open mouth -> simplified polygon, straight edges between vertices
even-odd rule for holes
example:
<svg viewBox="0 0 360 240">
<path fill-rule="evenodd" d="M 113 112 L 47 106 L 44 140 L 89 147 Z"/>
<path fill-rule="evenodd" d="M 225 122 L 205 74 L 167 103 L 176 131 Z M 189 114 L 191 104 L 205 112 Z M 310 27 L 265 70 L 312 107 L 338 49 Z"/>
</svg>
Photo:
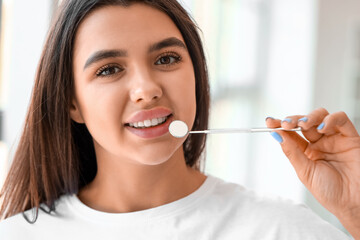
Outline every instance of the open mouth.
<svg viewBox="0 0 360 240">
<path fill-rule="evenodd" d="M 131 127 L 137 129 L 143 129 L 155 127 L 163 124 L 173 115 L 171 114 L 165 117 L 157 118 L 155 118 L 146 120 L 138 122 L 128 123 L 125 124 L 125 126 Z"/>
</svg>

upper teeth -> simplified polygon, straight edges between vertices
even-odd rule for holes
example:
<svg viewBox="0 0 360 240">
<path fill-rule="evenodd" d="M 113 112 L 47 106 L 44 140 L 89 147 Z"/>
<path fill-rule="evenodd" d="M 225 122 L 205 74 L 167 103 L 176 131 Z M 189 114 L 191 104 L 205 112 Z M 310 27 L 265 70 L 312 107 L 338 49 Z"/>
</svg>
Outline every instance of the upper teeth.
<svg viewBox="0 0 360 240">
<path fill-rule="evenodd" d="M 129 126 L 134 127 L 150 127 L 158 125 L 166 121 L 166 117 L 161 117 L 163 118 L 156 118 L 149 120 L 145 120 L 141 122 L 139 122 L 129 123 Z"/>
</svg>

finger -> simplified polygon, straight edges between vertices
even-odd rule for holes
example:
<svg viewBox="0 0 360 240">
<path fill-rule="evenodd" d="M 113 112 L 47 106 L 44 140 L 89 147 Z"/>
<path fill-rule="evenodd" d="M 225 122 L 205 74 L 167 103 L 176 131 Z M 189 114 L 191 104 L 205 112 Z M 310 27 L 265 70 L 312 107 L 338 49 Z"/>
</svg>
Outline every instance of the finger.
<svg viewBox="0 0 360 240">
<path fill-rule="evenodd" d="M 284 153 L 290 161 L 296 172 L 300 180 L 306 185 L 305 183 L 310 173 L 314 166 L 314 162 L 309 159 L 304 153 L 307 147 L 308 142 L 303 139 L 299 139 L 300 136 L 297 137 L 294 132 L 278 131 L 274 131 L 276 132 L 272 132 L 273 137 L 280 142 L 281 147 Z M 277 139 L 278 135 L 281 137 Z"/>
<path fill-rule="evenodd" d="M 276 128 L 281 127 L 281 121 L 280 119 L 276 119 L 272 117 L 267 117 L 265 121 L 266 124 L 268 128 Z"/>
<path fill-rule="evenodd" d="M 341 144 L 341 139 L 340 141 L 330 137 L 325 140 L 323 138 L 315 144 L 311 144 L 306 148 L 305 152 L 304 152 L 308 159 L 313 160 L 311 161 L 323 160 L 330 161 L 334 160 L 338 160 L 337 156 L 343 153 L 356 148 L 359 146 L 359 137 L 357 141 L 355 141 L 355 138 L 350 138 L 352 139 L 352 140 L 345 149 L 342 146 L 339 150 L 340 145 L 344 145 L 345 144 Z M 326 147 L 331 149 L 331 151 L 323 151 Z M 345 137 L 341 136 L 343 137 L 341 138 L 347 138 Z M 335 143 L 338 142 L 338 144 Z"/>
<path fill-rule="evenodd" d="M 289 129 L 293 128 L 297 126 L 296 122 L 301 118 L 304 116 L 302 115 L 296 115 L 294 116 L 289 116 L 283 120 L 275 119 L 271 117 L 269 117 L 266 119 L 266 123 L 268 127 L 273 128 L 282 127 L 285 129 Z M 303 151 L 305 151 L 306 147 L 307 147 L 308 143 L 304 138 L 297 133 L 295 132 L 287 132 L 290 137 L 296 142 Z"/>
<path fill-rule="evenodd" d="M 340 134 L 334 134 L 329 136 L 325 136 L 318 141 L 314 144 L 310 145 L 307 150 L 312 151 L 312 150 L 316 152 L 317 151 L 322 152 L 326 149 L 325 153 L 334 153 L 334 154 L 351 151 L 351 150 L 356 149 L 360 149 L 360 137 L 350 137 L 344 136 Z"/>
<path fill-rule="evenodd" d="M 299 148 L 302 152 L 306 152 L 305 151 L 309 143 L 302 137 L 297 133 L 295 132 L 286 131 L 280 130 L 276 130 L 278 131 L 271 132 L 271 135 L 282 144 L 284 139 L 283 138 L 284 134 L 288 138 L 292 139 L 292 140 Z M 280 138 L 278 139 L 276 139 L 276 134 L 280 135 Z"/>
<path fill-rule="evenodd" d="M 327 110 L 323 108 L 318 108 L 306 116 L 302 118 L 298 119 L 298 126 L 302 127 L 302 132 L 304 136 L 307 140 L 311 142 L 315 142 L 319 140 L 323 135 L 323 134 L 319 132 L 317 128 L 322 122 L 325 117 L 329 114 Z"/>
<path fill-rule="evenodd" d="M 319 126 L 317 130 L 318 130 L 319 133 L 329 135 L 336 133 L 340 133 L 343 135 L 347 137 L 358 137 L 359 135 L 356 129 L 353 124 L 348 117 L 345 112 L 337 112 L 327 116 Z"/>
<path fill-rule="evenodd" d="M 291 129 L 296 128 L 298 125 L 298 120 L 304 117 L 304 115 L 294 115 L 292 116 L 288 116 L 281 121 L 281 127 L 288 130 Z"/>
<path fill-rule="evenodd" d="M 298 118 L 299 119 L 304 117 L 304 115 L 295 115 L 293 116 L 289 116 L 282 120 L 276 119 L 272 117 L 267 117 L 265 121 L 266 121 L 267 127 L 272 128 L 277 128 L 281 127 L 285 129 L 291 129 L 297 127 Z"/>
<path fill-rule="evenodd" d="M 326 160 L 327 161 L 337 162 L 341 163 L 351 161 L 352 159 L 352 155 L 347 152 L 343 152 L 341 153 L 322 153 L 322 159 Z M 350 157 L 348 156 L 351 155 Z"/>
<path fill-rule="evenodd" d="M 302 127 L 304 130 L 308 130 L 311 128 L 316 127 L 320 124 L 321 124 L 324 118 L 329 114 L 327 110 L 323 108 L 318 108 L 309 113 L 307 116 L 303 116 L 305 117 L 298 120 L 298 125 Z"/>
</svg>

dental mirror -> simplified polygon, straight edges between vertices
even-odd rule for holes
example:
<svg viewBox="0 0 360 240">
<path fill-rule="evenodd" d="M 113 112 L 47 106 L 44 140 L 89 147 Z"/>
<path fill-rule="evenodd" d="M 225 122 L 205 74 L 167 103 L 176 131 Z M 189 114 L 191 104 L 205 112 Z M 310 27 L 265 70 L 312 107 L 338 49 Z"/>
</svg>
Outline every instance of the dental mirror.
<svg viewBox="0 0 360 240">
<path fill-rule="evenodd" d="M 188 134 L 192 134 L 203 133 L 207 134 L 226 133 L 246 133 L 267 132 L 272 132 L 277 130 L 292 131 L 301 131 L 300 127 L 292 129 L 276 128 L 234 128 L 216 129 L 212 129 L 196 131 L 188 131 L 188 127 L 185 122 L 184 122 L 180 120 L 174 120 L 169 126 L 169 131 L 171 135 L 177 138 L 181 138 L 186 136 Z"/>
</svg>

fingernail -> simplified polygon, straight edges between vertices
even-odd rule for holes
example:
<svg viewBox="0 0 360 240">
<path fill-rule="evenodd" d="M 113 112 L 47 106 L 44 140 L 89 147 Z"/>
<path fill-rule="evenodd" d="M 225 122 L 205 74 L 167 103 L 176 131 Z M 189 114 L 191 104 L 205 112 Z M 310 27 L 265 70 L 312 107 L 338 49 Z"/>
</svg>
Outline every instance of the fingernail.
<svg viewBox="0 0 360 240">
<path fill-rule="evenodd" d="M 300 122 L 300 121 L 307 122 L 308 120 L 308 118 L 306 117 L 302 117 L 304 118 L 301 118 L 297 121 Z"/>
<path fill-rule="evenodd" d="M 272 137 L 280 143 L 284 142 L 283 141 L 282 137 L 276 132 L 271 132 L 270 135 L 271 133 Z"/>
<path fill-rule="evenodd" d="M 270 116 L 269 116 L 267 117 L 266 117 L 265 121 L 269 120 L 267 119 L 272 119 L 273 121 L 274 118 Z"/>
<path fill-rule="evenodd" d="M 288 118 L 286 118 L 282 120 L 282 122 L 286 122 L 291 123 L 292 121 L 292 119 Z"/>
<path fill-rule="evenodd" d="M 325 125 L 325 123 L 321 123 L 317 128 L 319 130 L 323 129 Z"/>
</svg>

